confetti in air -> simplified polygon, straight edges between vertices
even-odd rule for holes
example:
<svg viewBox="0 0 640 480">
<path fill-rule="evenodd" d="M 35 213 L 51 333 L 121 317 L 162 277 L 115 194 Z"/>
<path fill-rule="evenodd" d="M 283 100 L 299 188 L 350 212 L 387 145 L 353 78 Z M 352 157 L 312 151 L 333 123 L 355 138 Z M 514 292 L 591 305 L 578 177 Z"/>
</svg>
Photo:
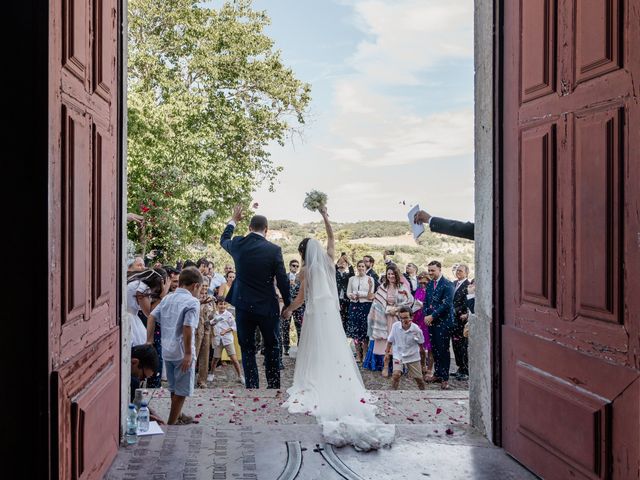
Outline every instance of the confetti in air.
<svg viewBox="0 0 640 480">
<path fill-rule="evenodd" d="M 215 212 L 211 209 L 207 209 L 201 213 L 199 223 L 201 227 L 210 217 L 211 217 L 215 216 Z"/>
</svg>

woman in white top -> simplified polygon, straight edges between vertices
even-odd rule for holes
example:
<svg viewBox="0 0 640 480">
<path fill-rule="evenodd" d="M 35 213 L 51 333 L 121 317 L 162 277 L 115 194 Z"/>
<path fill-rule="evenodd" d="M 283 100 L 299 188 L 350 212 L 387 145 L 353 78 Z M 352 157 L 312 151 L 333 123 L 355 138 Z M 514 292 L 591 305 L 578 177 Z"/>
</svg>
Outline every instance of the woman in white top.
<svg viewBox="0 0 640 480">
<path fill-rule="evenodd" d="M 368 344 L 367 328 L 368 326 L 367 320 L 374 295 L 374 283 L 372 278 L 366 274 L 366 266 L 363 260 L 357 262 L 357 274 L 349 279 L 347 290 L 347 296 L 350 301 L 348 312 L 347 333 L 347 337 L 352 338 L 354 342 L 356 353 L 356 360 L 359 364 L 363 360 Z"/>
</svg>

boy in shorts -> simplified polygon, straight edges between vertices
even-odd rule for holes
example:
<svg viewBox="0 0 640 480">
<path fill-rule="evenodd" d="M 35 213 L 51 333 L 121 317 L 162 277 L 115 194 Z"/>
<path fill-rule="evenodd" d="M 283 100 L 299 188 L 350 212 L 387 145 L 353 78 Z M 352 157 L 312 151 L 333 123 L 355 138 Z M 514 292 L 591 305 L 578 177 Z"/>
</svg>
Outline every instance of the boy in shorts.
<svg viewBox="0 0 640 480">
<path fill-rule="evenodd" d="M 410 377 L 414 378 L 420 390 L 425 390 L 425 382 L 422 373 L 422 368 L 426 359 L 425 352 L 423 346 L 424 340 L 424 336 L 419 326 L 412 322 L 413 315 L 409 307 L 404 306 L 399 308 L 399 310 L 397 314 L 400 320 L 395 322 L 392 326 L 387 345 L 385 354 L 386 358 L 392 354 L 393 358 L 392 388 L 396 391 L 399 387 L 400 379 L 405 366 Z"/>
<path fill-rule="evenodd" d="M 236 331 L 236 324 L 233 315 L 227 308 L 226 300 L 222 295 L 216 298 L 216 311 L 210 322 L 213 327 L 213 331 L 214 335 L 213 339 L 214 355 L 211 366 L 211 371 L 214 371 L 222 356 L 222 350 L 225 349 L 229 357 L 238 376 L 239 383 L 245 384 L 245 379 L 241 372 L 240 367 L 235 350 L 233 332 Z"/>
<path fill-rule="evenodd" d="M 171 407 L 168 421 L 169 425 L 177 424 L 180 416 L 185 399 L 193 394 L 195 375 L 195 331 L 199 323 L 200 307 L 199 296 L 203 278 L 198 269 L 194 267 L 186 267 L 179 275 L 179 286 L 173 294 L 165 296 L 157 307 L 152 311 L 147 323 L 147 344 L 153 344 L 153 335 L 156 322 L 161 325 L 161 341 L 163 356 L 167 370 L 168 387 L 171 394 Z"/>
</svg>

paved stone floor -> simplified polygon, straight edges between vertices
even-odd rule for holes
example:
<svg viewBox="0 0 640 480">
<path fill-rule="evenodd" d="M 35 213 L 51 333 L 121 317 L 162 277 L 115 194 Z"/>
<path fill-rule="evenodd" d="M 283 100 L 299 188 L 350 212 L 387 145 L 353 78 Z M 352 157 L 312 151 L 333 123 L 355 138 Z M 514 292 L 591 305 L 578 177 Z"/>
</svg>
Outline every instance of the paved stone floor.
<svg viewBox="0 0 640 480">
<path fill-rule="evenodd" d="M 455 390 L 443 391 L 433 384 L 423 392 L 404 378 L 398 391 L 390 390 L 390 380 L 381 376 L 379 372 L 363 372 L 364 384 L 378 396 L 379 416 L 383 422 L 396 425 L 397 437 L 393 447 L 376 452 L 360 453 L 350 447 L 336 448 L 323 444 L 321 430 L 311 415 L 291 415 L 281 405 L 285 399 L 285 390 L 291 384 L 295 359 L 295 349 L 291 358 L 285 356 L 281 390 L 247 390 L 237 382 L 233 368 L 227 365 L 217 368 L 213 382 L 205 389 L 199 389 L 185 403 L 184 412 L 194 417 L 197 423 L 185 426 L 164 426 L 165 435 L 141 437 L 137 445 L 122 447 L 105 478 L 109 480 L 142 479 L 243 479 L 275 480 L 288 471 L 294 472 L 287 478 L 306 479 L 407 479 L 428 478 L 453 479 L 535 479 L 500 449 L 492 446 L 468 425 L 468 395 L 466 382 L 451 381 Z M 162 388 L 151 392 L 151 407 L 165 419 L 169 413 L 169 392 Z"/>
</svg>

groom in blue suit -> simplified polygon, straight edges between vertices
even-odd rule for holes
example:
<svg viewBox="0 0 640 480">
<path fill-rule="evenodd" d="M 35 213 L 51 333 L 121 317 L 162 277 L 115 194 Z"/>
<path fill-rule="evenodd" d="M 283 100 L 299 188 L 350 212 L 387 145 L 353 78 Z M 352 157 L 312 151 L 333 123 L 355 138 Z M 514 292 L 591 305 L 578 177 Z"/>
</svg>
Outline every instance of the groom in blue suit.
<svg viewBox="0 0 640 480">
<path fill-rule="evenodd" d="M 236 271 L 236 278 L 226 298 L 227 302 L 235 307 L 238 338 L 242 353 L 242 360 L 247 388 L 259 388 L 259 379 L 256 358 L 255 329 L 259 328 L 264 342 L 267 388 L 280 388 L 279 348 L 280 328 L 280 309 L 276 289 L 276 284 L 286 308 L 290 303 L 290 294 L 289 281 L 285 270 L 281 248 L 266 239 L 268 224 L 267 218 L 263 216 L 255 216 L 250 220 L 249 235 L 232 237 L 236 226 L 243 218 L 243 208 L 237 205 L 233 211 L 233 215 L 221 237 L 220 244 L 234 259 Z"/>
<path fill-rule="evenodd" d="M 448 383 L 450 366 L 450 333 L 454 323 L 453 295 L 454 291 L 454 285 L 442 275 L 440 262 L 434 260 L 428 264 L 428 273 L 432 280 L 427 287 L 424 307 L 425 321 L 429 328 L 429 333 L 435 365 L 433 377 L 427 381 L 434 383 L 441 383 L 441 389 L 449 389 Z"/>
</svg>

